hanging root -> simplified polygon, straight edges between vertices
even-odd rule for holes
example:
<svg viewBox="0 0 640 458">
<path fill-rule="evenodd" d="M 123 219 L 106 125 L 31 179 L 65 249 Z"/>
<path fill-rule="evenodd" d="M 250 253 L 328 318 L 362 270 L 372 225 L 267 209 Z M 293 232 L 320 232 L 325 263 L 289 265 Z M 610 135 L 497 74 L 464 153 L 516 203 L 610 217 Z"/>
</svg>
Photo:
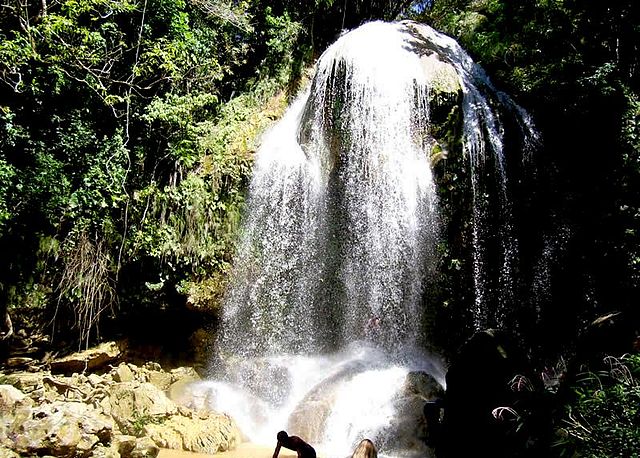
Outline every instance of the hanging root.
<svg viewBox="0 0 640 458">
<path fill-rule="evenodd" d="M 115 293 L 110 276 L 110 255 L 101 240 L 92 241 L 86 233 L 81 233 L 78 237 L 64 261 L 64 267 L 59 287 L 59 305 L 62 300 L 69 303 L 74 315 L 74 326 L 79 332 L 80 343 L 88 347 L 91 331 L 97 327 L 101 313 L 108 308 L 112 308 L 115 298 Z"/>
</svg>

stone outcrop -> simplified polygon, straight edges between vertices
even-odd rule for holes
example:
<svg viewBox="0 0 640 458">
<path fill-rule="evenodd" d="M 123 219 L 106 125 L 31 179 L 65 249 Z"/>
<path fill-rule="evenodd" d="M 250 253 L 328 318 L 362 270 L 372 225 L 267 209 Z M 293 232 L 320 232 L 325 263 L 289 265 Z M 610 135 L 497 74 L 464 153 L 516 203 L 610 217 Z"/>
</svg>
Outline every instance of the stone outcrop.
<svg viewBox="0 0 640 458">
<path fill-rule="evenodd" d="M 113 430 L 113 420 L 86 404 L 78 402 L 69 402 L 57 401 L 49 404 L 43 404 L 31 409 L 25 421 L 14 421 L 9 428 L 9 436 L 13 442 L 13 449 L 21 454 L 45 454 L 57 456 L 83 456 L 87 454 L 99 443 L 109 443 Z"/>
<path fill-rule="evenodd" d="M 0 458 L 19 458 L 20 456 L 14 451 L 12 449 L 0 446 Z"/>
<path fill-rule="evenodd" d="M 51 371 L 55 373 L 77 373 L 95 370 L 103 367 L 118 360 L 122 353 L 122 350 L 119 344 L 115 342 L 106 342 L 96 347 L 56 359 L 50 362 Z"/>
<path fill-rule="evenodd" d="M 428 450 L 426 446 L 429 435 L 438 425 L 429 424 L 424 414 L 425 402 L 438 400 L 444 397 L 444 390 L 434 377 L 425 372 L 415 371 L 407 374 L 403 388 L 394 402 L 396 414 L 391 424 L 394 432 L 394 445 L 400 450 L 408 450 L 419 451 L 422 456 L 433 455 L 433 450 Z"/>
<path fill-rule="evenodd" d="M 165 372 L 158 364 L 149 363 L 139 367 L 130 364 L 122 363 L 105 374 L 74 374 L 65 376 L 44 372 L 33 373 L 19 372 L 3 376 L 4 385 L 0 385 L 0 458 L 31 455 L 108 458 L 126 457 L 139 458 L 156 456 L 161 447 L 204 453 L 214 453 L 235 448 L 241 439 L 240 431 L 230 417 L 205 410 L 194 411 L 171 400 L 166 393 L 200 379 L 192 368 L 180 368 Z M 96 361 L 86 355 L 73 361 L 85 361 L 83 370 L 91 366 L 87 361 Z M 104 348 L 92 354 L 107 355 Z"/>
<path fill-rule="evenodd" d="M 152 439 L 155 444 L 165 448 L 186 450 L 200 453 L 211 454 L 235 448 L 240 441 L 240 433 L 238 429 L 228 416 L 211 414 L 199 415 L 181 410 L 181 414 L 173 416 L 161 424 L 148 424 L 144 430 L 145 435 Z"/>
<path fill-rule="evenodd" d="M 134 432 L 136 425 L 141 422 L 152 421 L 160 422 L 167 419 L 178 412 L 177 406 L 160 390 L 150 383 L 126 382 L 112 385 L 108 390 L 109 405 L 103 404 L 123 432 Z"/>
</svg>

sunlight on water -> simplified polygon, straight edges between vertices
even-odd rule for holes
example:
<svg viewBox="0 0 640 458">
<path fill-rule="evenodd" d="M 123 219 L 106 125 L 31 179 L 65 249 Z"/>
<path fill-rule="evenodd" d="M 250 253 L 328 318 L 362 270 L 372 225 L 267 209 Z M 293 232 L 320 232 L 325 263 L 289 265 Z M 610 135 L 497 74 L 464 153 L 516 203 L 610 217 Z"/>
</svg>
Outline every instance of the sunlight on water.
<svg viewBox="0 0 640 458">
<path fill-rule="evenodd" d="M 393 402 L 394 397 L 406 378 L 408 370 L 402 367 L 392 367 L 384 369 L 364 372 L 355 376 L 350 380 L 342 385 L 336 394 L 335 406 L 328 419 L 323 445 L 329 456 L 343 456 L 345 448 L 343 444 L 351 444 L 346 450 L 353 450 L 362 438 L 379 438 L 384 431 L 392 428 L 392 423 L 396 415 L 395 406 Z"/>
</svg>

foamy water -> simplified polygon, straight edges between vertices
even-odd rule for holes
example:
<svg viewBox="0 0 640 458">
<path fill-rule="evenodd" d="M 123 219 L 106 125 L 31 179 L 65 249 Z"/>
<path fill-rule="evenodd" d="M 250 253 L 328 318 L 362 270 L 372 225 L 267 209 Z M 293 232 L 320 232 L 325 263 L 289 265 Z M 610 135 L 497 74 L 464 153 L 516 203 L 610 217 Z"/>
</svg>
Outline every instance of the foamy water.
<svg viewBox="0 0 640 458">
<path fill-rule="evenodd" d="M 325 457 L 345 457 L 364 438 L 369 438 L 378 444 L 391 443 L 400 432 L 394 429 L 395 403 L 403 394 L 403 386 L 409 371 L 422 371 L 432 374 L 440 383 L 444 384 L 444 373 L 440 363 L 423 355 L 408 355 L 403 364 L 397 364 L 385 352 L 358 341 L 342 352 L 327 356 L 286 355 L 244 359 L 230 363 L 229 372 L 244 373 L 244 379 L 221 381 L 204 381 L 192 384 L 182 396 L 182 400 L 192 408 L 212 410 L 229 414 L 237 422 L 247 441 L 265 446 L 274 445 L 277 432 L 284 429 L 305 438 Z M 278 379 L 265 384 L 261 374 L 278 373 Z M 426 449 L 406 450 L 407 456 L 424 454 Z M 246 368 L 256 371 L 260 380 L 247 375 Z"/>
</svg>

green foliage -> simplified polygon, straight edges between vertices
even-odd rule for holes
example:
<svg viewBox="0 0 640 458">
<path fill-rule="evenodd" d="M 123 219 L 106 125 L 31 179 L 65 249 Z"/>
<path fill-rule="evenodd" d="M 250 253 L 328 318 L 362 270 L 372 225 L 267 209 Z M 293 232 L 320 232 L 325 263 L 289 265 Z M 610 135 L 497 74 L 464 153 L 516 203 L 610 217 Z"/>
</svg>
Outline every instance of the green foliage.
<svg viewBox="0 0 640 458">
<path fill-rule="evenodd" d="M 4 158 L 0 156 L 0 234 L 3 234 L 3 229 L 7 221 L 11 220 L 12 214 L 7 201 L 7 196 L 12 185 L 13 180 L 15 176 L 15 168 L 8 164 Z"/>
<path fill-rule="evenodd" d="M 15 386 L 19 383 L 14 379 L 2 373 L 0 373 L 0 385 L 10 385 Z"/>
<path fill-rule="evenodd" d="M 507 2 L 500 0 L 475 1 L 469 0 L 436 0 L 431 7 L 416 16 L 418 20 L 424 20 L 460 40 L 462 45 L 472 53 L 480 63 L 517 94 L 525 92 L 550 91 L 545 97 L 558 95 L 556 91 L 595 88 L 603 94 L 609 94 L 617 89 L 616 81 L 624 75 L 632 76 L 635 66 L 632 51 L 636 31 L 628 28 L 624 19 L 635 10 L 632 2 L 618 2 L 611 8 L 598 2 L 581 4 L 571 1 L 528 0 L 521 2 Z"/>
<path fill-rule="evenodd" d="M 159 131 L 165 133 L 167 141 L 168 154 L 180 165 L 188 168 L 193 167 L 198 158 L 198 151 L 196 147 L 197 139 L 201 132 L 197 123 L 216 106 L 218 98 L 214 94 L 204 93 L 179 95 L 170 93 L 165 95 L 164 99 L 156 98 L 146 107 L 146 112 L 141 118 L 149 124 L 150 128 L 159 127 Z"/>
<path fill-rule="evenodd" d="M 141 222 L 132 226 L 134 243 L 131 248 L 162 259 L 170 259 L 174 266 L 192 270 L 202 275 L 204 266 L 213 266 L 217 269 L 227 269 L 235 241 L 235 236 L 244 202 L 244 190 L 247 184 L 258 135 L 284 111 L 286 100 L 282 95 L 274 98 L 269 97 L 279 86 L 273 82 L 266 81 L 253 90 L 225 104 L 215 120 L 196 123 L 190 118 L 192 111 L 184 109 L 182 102 L 151 104 L 146 119 L 152 122 L 162 120 L 175 126 L 175 138 L 183 139 L 188 135 L 189 145 L 184 151 L 193 155 L 187 162 L 182 155 L 176 154 L 176 141 L 168 142 L 169 154 L 175 156 L 177 166 L 173 176 L 163 188 L 155 183 L 139 191 L 133 198 L 140 202 L 146 201 L 145 212 L 139 216 Z M 187 129 L 177 127 L 181 122 L 186 122 Z"/>
<path fill-rule="evenodd" d="M 628 258 L 628 262 L 631 268 L 631 283 L 640 285 L 640 250 L 638 242 L 640 235 L 638 229 L 640 225 L 640 200 L 636 191 L 640 185 L 640 96 L 627 89 L 627 105 L 622 118 L 622 141 L 624 146 L 623 161 L 626 173 L 621 184 L 625 191 L 626 199 L 620 203 L 620 210 L 626 224 L 624 232 L 624 244 Z"/>
<path fill-rule="evenodd" d="M 572 389 L 575 397 L 574 401 L 565 407 L 564 416 L 558 435 L 559 437 L 557 445 L 562 451 L 561 456 L 587 456 L 595 458 L 602 458 L 615 456 L 636 457 L 640 456 L 640 354 L 632 354 L 620 358 L 608 357 L 604 360 L 609 363 L 609 370 L 598 374 L 585 373 Z"/>
<path fill-rule="evenodd" d="M 152 415 L 148 413 L 147 409 L 144 409 L 142 412 L 136 409 L 134 409 L 131 421 L 127 428 L 127 433 L 136 437 L 142 437 L 144 434 L 144 430 L 147 425 L 152 424 L 162 424 L 162 419 Z"/>
<path fill-rule="evenodd" d="M 93 152 L 92 156 L 87 155 L 83 169 L 84 173 L 74 176 L 78 186 L 69 195 L 67 207 L 64 216 L 68 220 L 77 221 L 77 229 L 83 229 L 87 228 L 107 232 L 113 229 L 110 217 L 113 211 L 121 208 L 128 198 L 125 187 L 127 172 L 128 153 L 123 143 L 123 139 L 120 133 L 116 132 L 111 138 L 105 138 L 95 143 L 99 145 Z M 68 151 L 77 151 L 81 148 L 75 147 Z M 69 140 L 68 135 L 64 140 Z"/>
<path fill-rule="evenodd" d="M 291 52 L 297 41 L 301 30 L 301 24 L 294 22 L 286 11 L 280 16 L 273 15 L 271 8 L 267 7 L 266 12 L 266 22 L 267 28 L 266 37 L 266 45 L 269 50 L 265 62 L 268 68 L 281 68 L 280 79 L 286 80 L 288 76 L 286 72 L 288 71 L 293 63 L 293 56 Z"/>
<path fill-rule="evenodd" d="M 190 307 L 199 310 L 206 310 L 212 312 L 218 312 L 222 302 L 222 298 L 227 286 L 229 272 L 221 270 L 213 275 L 199 279 L 184 281 L 178 285 L 179 291 L 187 296 L 187 302 Z"/>
<path fill-rule="evenodd" d="M 301 28 L 286 9 L 276 13 L 263 5 L 223 0 L 67 0 L 29 4 L 7 3 L 0 11 L 0 194 L 0 248 L 8 255 L 0 269 L 0 309 L 45 303 L 63 325 L 57 329 L 75 328 L 83 345 L 93 339 L 103 311 L 120 307 L 118 314 L 154 301 L 154 307 L 177 305 L 174 292 L 183 284 L 198 284 L 221 276 L 229 267 L 257 136 L 277 117 L 269 101 L 288 81 L 294 46 Z"/>
<path fill-rule="evenodd" d="M 528 165 L 506 158 L 513 196 L 514 218 L 520 251 L 516 302 L 525 335 L 521 336 L 531 347 L 556 352 L 576 338 L 575 329 L 614 308 L 634 308 L 633 298 L 640 288 L 639 259 L 640 234 L 637 230 L 640 204 L 636 190 L 640 183 L 640 166 L 638 162 L 637 105 L 640 76 L 640 60 L 637 53 L 640 30 L 629 18 L 638 16 L 640 3 L 627 0 L 612 2 L 579 2 L 571 0 L 527 0 L 516 2 L 501 0 L 435 0 L 431 2 L 418 2 L 409 16 L 429 24 L 454 37 L 487 71 L 495 85 L 511 95 L 533 116 L 545 146 Z M 442 197 L 443 216 L 452 245 L 446 251 L 468 269 L 470 256 L 460 249 L 469 240 L 455 235 L 464 229 L 464 221 L 458 218 L 459 194 L 445 193 Z M 464 290 L 452 280 L 454 298 L 446 298 L 448 303 L 468 303 Z M 465 179 L 456 181 L 457 190 L 464 193 Z M 545 270 L 546 279 L 539 283 L 540 268 Z M 559 228 L 565 228 L 567 237 L 559 235 Z M 541 289 L 547 293 L 541 297 L 535 292 Z M 450 181 L 441 181 L 448 189 Z"/>
</svg>

